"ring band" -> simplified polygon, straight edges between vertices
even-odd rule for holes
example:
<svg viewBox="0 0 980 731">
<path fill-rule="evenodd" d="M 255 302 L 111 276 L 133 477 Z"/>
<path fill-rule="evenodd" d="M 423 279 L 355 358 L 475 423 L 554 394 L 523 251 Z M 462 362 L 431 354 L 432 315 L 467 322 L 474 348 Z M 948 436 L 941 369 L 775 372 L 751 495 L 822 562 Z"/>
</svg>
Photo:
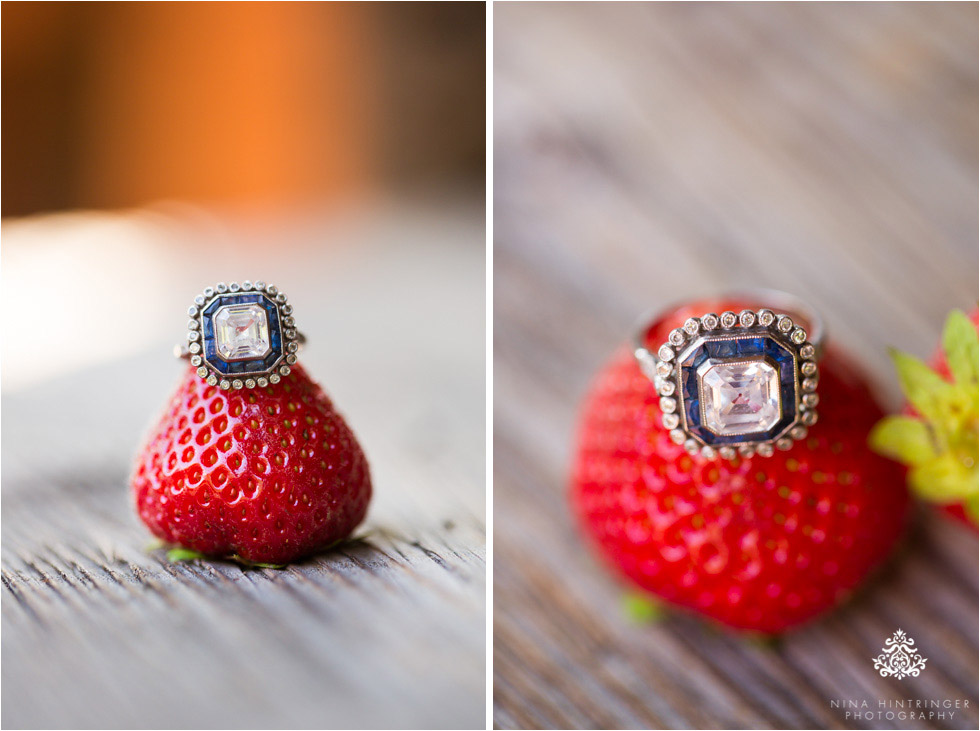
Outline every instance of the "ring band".
<svg viewBox="0 0 980 731">
<path fill-rule="evenodd" d="M 662 422 L 674 442 L 707 458 L 760 455 L 771 456 L 775 449 L 789 449 L 796 440 L 803 439 L 817 419 L 818 361 L 826 335 L 820 315 L 796 297 L 777 290 L 740 291 L 663 310 L 640 326 L 634 337 L 634 355 L 643 372 L 652 380 L 659 395 Z M 739 309 L 715 313 L 722 305 Z"/>
<path fill-rule="evenodd" d="M 224 390 L 261 387 L 277 383 L 290 372 L 297 359 L 297 352 L 307 338 L 296 330 L 292 307 L 286 296 L 273 285 L 258 281 L 246 282 L 219 283 L 197 295 L 188 310 L 187 344 L 175 347 L 175 356 L 188 358 L 199 376 L 208 383 Z"/>
<path fill-rule="evenodd" d="M 193 355 L 188 344 L 174 345 L 174 355 L 179 358 L 187 360 L 191 359 Z M 297 332 L 295 340 L 299 345 L 297 352 L 302 349 L 306 342 L 305 334 L 298 330 Z"/>
</svg>

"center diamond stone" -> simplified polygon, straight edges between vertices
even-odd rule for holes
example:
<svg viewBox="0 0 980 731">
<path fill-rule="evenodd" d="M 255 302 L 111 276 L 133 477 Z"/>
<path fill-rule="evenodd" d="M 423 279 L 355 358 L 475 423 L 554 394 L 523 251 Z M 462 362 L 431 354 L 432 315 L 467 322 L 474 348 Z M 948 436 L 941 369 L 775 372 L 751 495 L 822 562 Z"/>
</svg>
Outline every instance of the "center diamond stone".
<svg viewBox="0 0 980 731">
<path fill-rule="evenodd" d="M 257 304 L 241 304 L 222 307 L 214 316 L 215 345 L 218 355 L 226 361 L 238 361 L 264 357 L 270 350 L 269 326 L 267 315 L 263 308 Z"/>
<path fill-rule="evenodd" d="M 765 431 L 775 426 L 781 416 L 779 373 L 777 369 L 763 359 L 749 361 L 729 362 L 709 361 L 700 371 L 700 385 L 704 422 L 705 426 L 717 435 L 726 436 Z"/>
</svg>

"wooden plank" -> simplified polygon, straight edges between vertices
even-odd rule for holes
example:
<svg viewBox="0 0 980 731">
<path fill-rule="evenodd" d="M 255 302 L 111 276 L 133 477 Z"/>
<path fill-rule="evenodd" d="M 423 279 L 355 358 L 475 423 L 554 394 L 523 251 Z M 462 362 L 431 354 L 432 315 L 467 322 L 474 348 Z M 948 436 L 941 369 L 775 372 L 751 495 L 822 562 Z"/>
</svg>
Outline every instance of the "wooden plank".
<svg viewBox="0 0 980 731">
<path fill-rule="evenodd" d="M 977 7 L 969 3 L 503 4 L 495 8 L 494 505 L 494 724 L 501 728 L 968 728 L 977 726 L 977 548 L 975 534 L 925 511 L 900 555 L 853 603 L 769 648 L 746 643 L 682 616 L 642 628 L 626 620 L 619 605 L 620 589 L 583 546 L 570 517 L 565 496 L 576 410 L 592 375 L 645 312 L 673 301 L 732 287 L 774 286 L 796 292 L 824 312 L 832 337 L 878 377 L 885 404 L 900 402 L 885 352 L 889 345 L 928 355 L 949 308 L 975 306 L 977 295 Z M 969 702 L 951 718 L 927 720 L 849 719 L 831 700 L 948 698 Z M 931 665 L 913 682 L 882 679 L 869 661 L 898 626 L 911 633 Z"/>
</svg>

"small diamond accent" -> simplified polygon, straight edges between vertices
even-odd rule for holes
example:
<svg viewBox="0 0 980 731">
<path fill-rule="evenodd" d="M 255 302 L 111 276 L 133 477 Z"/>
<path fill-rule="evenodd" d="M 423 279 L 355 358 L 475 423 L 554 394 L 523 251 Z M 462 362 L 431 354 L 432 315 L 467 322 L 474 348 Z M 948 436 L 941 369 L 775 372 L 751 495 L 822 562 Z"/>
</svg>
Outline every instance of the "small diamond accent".
<svg viewBox="0 0 980 731">
<path fill-rule="evenodd" d="M 801 425 L 797 425 L 792 428 L 790 432 L 790 436 L 794 439 L 802 439 L 806 437 L 808 431 L 806 427 Z"/>
<path fill-rule="evenodd" d="M 212 374 L 212 375 L 208 376 L 206 380 L 206 383 L 211 386 L 217 385 L 218 381 L 218 380 L 216 376 Z"/>
<path fill-rule="evenodd" d="M 802 387 L 803 391 L 808 392 L 812 392 L 816 390 L 817 384 L 816 379 L 810 378 L 805 378 L 802 383 Z"/>
<path fill-rule="evenodd" d="M 253 285 L 252 284 L 249 280 L 245 280 L 241 285 L 241 289 L 244 291 L 249 291 L 251 290 Z"/>
<path fill-rule="evenodd" d="M 232 292 L 238 292 L 240 288 L 239 284 L 236 282 L 232 282 L 229 286 L 229 291 Z"/>
<path fill-rule="evenodd" d="M 812 376 L 817 372 L 817 368 L 815 363 L 809 361 L 802 363 L 801 369 L 802 373 L 806 376 Z"/>
<path fill-rule="evenodd" d="M 189 351 L 194 354 L 199 353 L 201 349 L 201 347 L 199 343 L 194 342 L 189 345 Z"/>
<path fill-rule="evenodd" d="M 741 456 L 746 457 L 751 457 L 754 452 L 754 448 L 750 445 L 745 444 L 738 447 L 738 452 Z"/>
<path fill-rule="evenodd" d="M 192 319 L 188 321 L 187 327 L 192 330 L 196 330 L 199 328 L 199 324 L 197 320 L 196 319 Z"/>
<path fill-rule="evenodd" d="M 246 379 L 245 382 L 245 386 L 250 389 L 255 387 L 256 383 L 257 382 L 253 379 Z"/>
<path fill-rule="evenodd" d="M 231 386 L 231 385 L 230 381 L 226 380 L 221 380 L 219 384 L 219 387 L 223 390 L 228 390 Z"/>
<path fill-rule="evenodd" d="M 684 447 L 686 451 L 693 455 L 698 453 L 699 449 L 699 445 L 697 441 L 693 439 L 687 439 L 684 443 Z"/>
<path fill-rule="evenodd" d="M 674 429 L 678 426 L 679 422 L 679 418 L 677 414 L 671 413 L 673 414 L 664 414 L 662 421 L 665 428 L 669 430 Z"/>
<path fill-rule="evenodd" d="M 673 413 L 676 409 L 677 404 L 675 399 L 671 397 L 662 397 L 660 400 L 660 407 L 662 412 L 667 413 Z"/>
<path fill-rule="evenodd" d="M 206 378 L 208 375 L 208 370 L 206 367 L 202 366 L 196 370 L 198 376 L 202 378 Z"/>
<path fill-rule="evenodd" d="M 284 365 L 279 368 L 279 371 L 282 376 L 286 376 L 290 374 L 291 370 L 289 366 L 288 365 Z"/>
<path fill-rule="evenodd" d="M 669 434 L 671 441 L 678 445 L 683 444 L 686 438 L 685 434 L 682 430 L 678 429 L 672 429 Z"/>
<path fill-rule="evenodd" d="M 717 314 L 709 313 L 701 317 L 701 325 L 706 330 L 712 330 L 718 327 L 719 322 Z"/>
<path fill-rule="evenodd" d="M 274 285 L 270 284 L 266 286 L 265 291 L 270 295 L 275 296 L 278 292 L 278 288 Z"/>
<path fill-rule="evenodd" d="M 800 351 L 801 356 L 808 359 L 813 358 L 815 354 L 815 349 L 812 344 L 806 343 L 808 344 L 803 345 Z"/>
<path fill-rule="evenodd" d="M 202 295 L 197 295 L 194 299 L 194 303 L 199 306 L 202 306 L 205 302 L 205 297 Z"/>
<path fill-rule="evenodd" d="M 735 449 L 729 446 L 721 446 L 718 451 L 720 457 L 727 460 L 731 460 L 735 457 L 736 453 Z"/>
<path fill-rule="evenodd" d="M 810 426 L 814 425 L 817 421 L 817 415 L 815 411 L 804 411 L 801 417 L 801 420 L 805 425 Z"/>
<path fill-rule="evenodd" d="M 257 384 L 259 387 L 263 387 L 263 388 L 267 386 L 269 382 L 267 378 L 263 377 L 261 377 L 257 379 Z"/>
<path fill-rule="evenodd" d="M 710 446 L 706 445 L 701 448 L 701 455 L 706 459 L 714 459 L 716 456 L 716 452 L 714 448 Z"/>
<path fill-rule="evenodd" d="M 756 446 L 756 453 L 764 457 L 768 457 L 772 456 L 774 450 L 772 445 L 767 443 L 762 443 Z"/>
<path fill-rule="evenodd" d="M 752 311 L 748 310 L 743 310 L 739 315 L 739 322 L 742 327 L 750 327 L 754 324 L 755 320 L 755 315 Z"/>
<path fill-rule="evenodd" d="M 215 291 L 214 288 L 210 287 L 206 287 L 203 292 L 205 298 L 209 298 L 214 295 Z"/>
<path fill-rule="evenodd" d="M 666 344 L 661 346 L 658 352 L 658 357 L 663 361 L 669 361 L 673 359 L 675 355 L 673 350 Z"/>
<path fill-rule="evenodd" d="M 228 289 L 226 284 L 224 283 L 218 283 L 215 288 L 218 293 L 225 293 Z"/>
<path fill-rule="evenodd" d="M 659 393 L 663 396 L 671 396 L 674 394 L 676 386 L 674 380 L 664 380 L 660 386 Z"/>
<path fill-rule="evenodd" d="M 191 317 L 195 317 L 198 313 L 198 307 L 193 305 L 192 306 L 188 308 L 188 315 Z"/>
<path fill-rule="evenodd" d="M 275 298 L 277 302 L 281 304 L 285 304 L 287 300 L 287 296 L 283 293 L 280 292 Z"/>
<path fill-rule="evenodd" d="M 287 364 L 292 365 L 296 363 L 297 361 L 297 357 L 296 355 L 291 353 L 291 354 L 287 355 L 285 359 Z"/>
<path fill-rule="evenodd" d="M 293 312 L 293 308 L 292 305 L 286 304 L 281 309 L 284 315 L 289 315 Z"/>
<path fill-rule="evenodd" d="M 673 371 L 673 366 L 669 362 L 663 361 L 659 361 L 656 368 L 658 375 L 663 377 L 667 377 L 671 375 Z"/>
<path fill-rule="evenodd" d="M 775 321 L 775 315 L 772 311 L 765 309 L 761 309 L 758 314 L 758 319 L 761 326 L 768 327 Z"/>
<path fill-rule="evenodd" d="M 192 355 L 190 360 L 192 365 L 196 367 L 202 365 L 203 361 L 202 357 L 199 355 Z"/>
<path fill-rule="evenodd" d="M 233 388 L 237 390 L 237 389 L 241 389 L 244 385 L 242 381 L 238 379 L 235 379 L 232 383 Z"/>
<path fill-rule="evenodd" d="M 674 329 L 676 330 L 672 330 L 668 338 L 669 342 L 674 345 L 679 346 L 684 344 L 685 340 L 685 336 L 683 331 L 679 329 Z"/>
<path fill-rule="evenodd" d="M 196 331 L 190 331 L 187 335 L 187 339 L 192 342 L 197 341 L 200 337 L 200 333 Z"/>
<path fill-rule="evenodd" d="M 698 319 L 694 318 L 690 318 L 686 320 L 683 326 L 684 331 L 693 336 L 697 334 L 699 330 L 700 326 Z"/>
<path fill-rule="evenodd" d="M 794 328 L 794 324 L 791 318 L 784 315 L 780 316 L 777 322 L 777 328 L 782 332 L 786 333 L 790 332 Z"/>
<path fill-rule="evenodd" d="M 263 281 L 260 280 L 255 282 L 254 286 L 255 290 L 260 290 L 258 291 L 264 290 L 266 285 Z"/>
<path fill-rule="evenodd" d="M 736 316 L 733 312 L 727 311 L 722 314 L 720 318 L 720 322 L 723 328 L 729 329 L 735 326 L 737 320 Z"/>
<path fill-rule="evenodd" d="M 273 384 L 278 384 L 280 381 L 280 376 L 274 373 L 269 376 L 269 382 Z"/>
<path fill-rule="evenodd" d="M 777 440 L 776 445 L 777 449 L 784 451 L 788 450 L 792 448 L 793 440 L 785 437 Z"/>
<path fill-rule="evenodd" d="M 803 395 L 802 400 L 803 404 L 807 407 L 812 408 L 818 405 L 819 401 L 819 396 L 815 393 L 808 393 Z"/>
<path fill-rule="evenodd" d="M 805 342 L 807 335 L 804 329 L 797 327 L 792 333 L 790 337 L 791 341 L 796 344 L 801 344 Z"/>
</svg>

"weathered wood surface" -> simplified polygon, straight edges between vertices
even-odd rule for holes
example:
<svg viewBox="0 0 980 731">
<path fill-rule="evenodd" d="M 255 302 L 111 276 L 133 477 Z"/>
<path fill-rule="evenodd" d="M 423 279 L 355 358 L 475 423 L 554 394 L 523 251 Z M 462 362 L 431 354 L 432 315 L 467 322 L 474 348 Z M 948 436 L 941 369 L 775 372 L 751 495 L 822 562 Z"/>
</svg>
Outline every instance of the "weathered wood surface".
<svg viewBox="0 0 980 731">
<path fill-rule="evenodd" d="M 970 3 L 504 4 L 495 5 L 494 723 L 501 728 L 977 728 L 977 540 L 970 532 L 933 515 L 920 521 L 900 558 L 852 604 L 769 649 L 717 633 L 686 617 L 638 627 L 622 616 L 619 588 L 594 561 L 574 531 L 565 496 L 575 412 L 590 377 L 646 310 L 680 299 L 737 286 L 773 286 L 797 293 L 825 313 L 833 338 L 882 379 L 882 397 L 893 407 L 899 400 L 884 349 L 891 344 L 925 356 L 932 350 L 947 310 L 974 306 L 977 296 L 977 5 Z M 832 700 L 967 699 L 953 718 L 926 720 L 847 720 Z M 898 627 L 914 637 L 929 666 L 919 678 L 898 681 L 879 678 L 870 661 Z"/>
<path fill-rule="evenodd" d="M 110 362 L 4 393 L 2 416 L 2 724 L 7 728 L 475 728 L 485 724 L 485 539 L 484 262 L 482 209 L 374 212 L 331 226 L 314 219 L 232 227 L 154 216 L 152 224 L 179 300 L 155 346 Z M 127 477 L 139 439 L 179 376 L 169 348 L 181 336 L 187 299 L 211 280 L 263 275 L 228 258 L 242 241 L 267 245 L 277 256 L 261 268 L 291 296 L 298 322 L 311 340 L 302 360 L 347 417 L 370 459 L 375 490 L 371 511 L 355 542 L 284 570 L 245 570 L 226 562 L 169 563 L 132 512 Z M 23 261 L 14 255 L 36 235 L 73 242 L 44 295 L 58 296 L 57 282 L 70 275 L 95 277 L 95 286 L 116 287 L 119 298 L 139 295 L 111 265 L 104 238 L 87 235 L 90 222 L 67 219 L 55 225 L 43 220 L 4 225 L 4 285 Z M 147 255 L 142 287 L 151 304 L 134 299 L 128 316 L 154 321 L 157 258 Z M 140 250 L 144 225 L 125 220 L 99 230 Z M 78 301 L 60 325 L 82 327 L 92 314 Z"/>
</svg>

